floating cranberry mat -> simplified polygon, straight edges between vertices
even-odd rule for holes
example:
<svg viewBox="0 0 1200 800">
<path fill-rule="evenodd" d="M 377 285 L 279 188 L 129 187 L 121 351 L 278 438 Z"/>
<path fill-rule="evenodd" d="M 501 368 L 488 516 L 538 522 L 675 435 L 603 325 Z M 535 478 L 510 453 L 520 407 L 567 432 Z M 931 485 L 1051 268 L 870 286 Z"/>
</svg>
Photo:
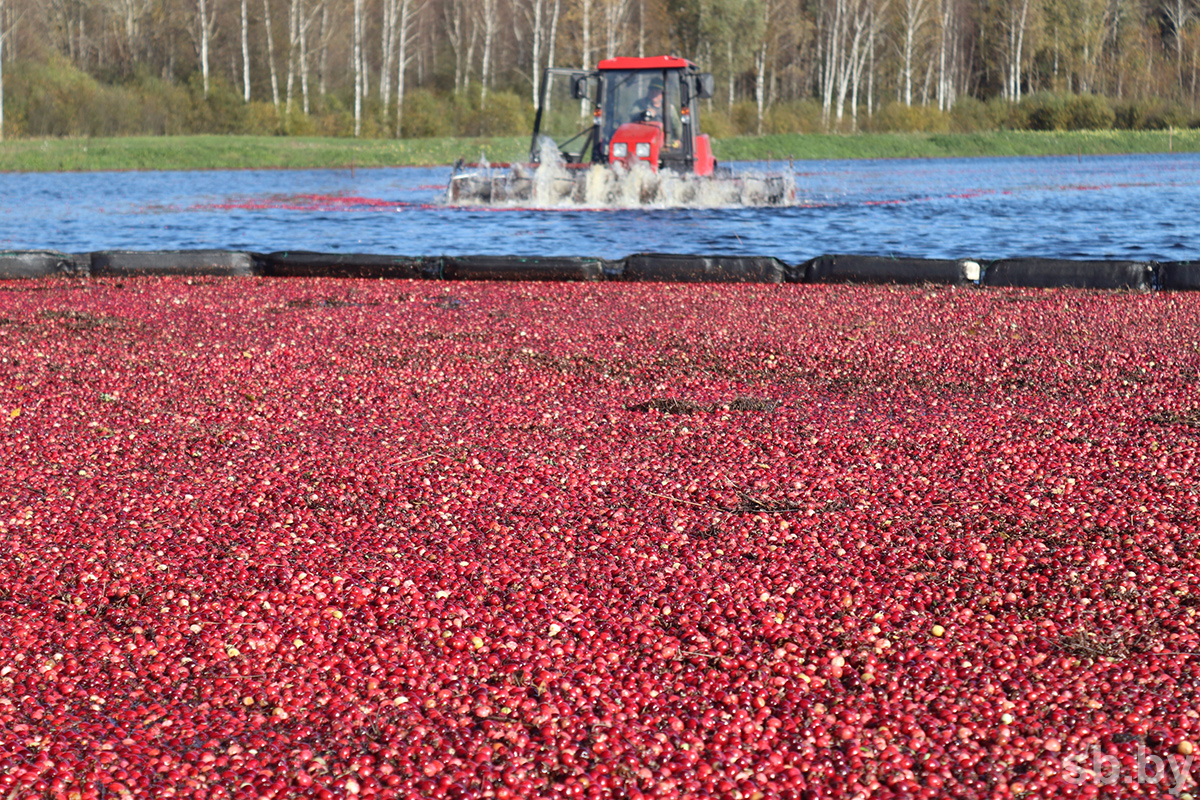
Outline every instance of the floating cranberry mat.
<svg viewBox="0 0 1200 800">
<path fill-rule="evenodd" d="M 15 280 L 0 289 L 0 798 L 567 797 L 1024 797 L 1193 791 L 1200 729 L 1200 522 L 1200 297 L 1194 294 L 937 287 L 391 281 L 180 277 Z M 1115 768 L 1129 784 L 1099 787 L 1092 764 Z"/>
</svg>

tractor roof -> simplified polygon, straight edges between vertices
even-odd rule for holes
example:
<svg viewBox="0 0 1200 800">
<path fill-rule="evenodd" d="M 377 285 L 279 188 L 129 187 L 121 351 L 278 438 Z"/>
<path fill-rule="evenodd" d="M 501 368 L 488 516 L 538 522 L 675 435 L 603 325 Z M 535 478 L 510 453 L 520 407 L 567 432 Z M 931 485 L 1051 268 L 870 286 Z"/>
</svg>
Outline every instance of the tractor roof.
<svg viewBox="0 0 1200 800">
<path fill-rule="evenodd" d="M 597 66 L 597 70 L 613 70 L 687 68 L 696 69 L 696 65 L 688 60 L 674 56 L 665 55 L 653 57 L 618 57 L 600 61 Z"/>
</svg>

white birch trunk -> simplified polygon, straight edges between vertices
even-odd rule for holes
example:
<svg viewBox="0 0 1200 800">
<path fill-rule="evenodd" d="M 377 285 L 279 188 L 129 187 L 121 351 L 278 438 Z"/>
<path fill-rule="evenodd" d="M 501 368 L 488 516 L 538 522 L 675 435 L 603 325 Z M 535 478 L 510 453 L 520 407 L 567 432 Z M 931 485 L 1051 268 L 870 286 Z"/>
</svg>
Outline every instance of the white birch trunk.
<svg viewBox="0 0 1200 800">
<path fill-rule="evenodd" d="M 842 60 L 838 72 L 838 97 L 836 107 L 836 119 L 840 126 L 844 116 L 845 102 L 853 74 L 853 68 L 859 57 L 860 48 L 865 27 L 866 17 L 861 8 L 855 8 L 854 33 L 850 45 L 849 51 Z"/>
<path fill-rule="evenodd" d="M 363 68 L 363 0 L 354 0 L 353 7 L 353 66 L 355 74 L 354 81 L 354 134 L 356 138 L 361 137 L 362 125 L 362 104 L 364 91 Z"/>
<path fill-rule="evenodd" d="M 946 0 L 941 0 L 943 7 L 940 16 L 940 27 L 938 65 L 938 81 L 937 92 L 938 110 L 943 111 L 948 110 L 948 98 L 949 92 L 947 84 L 947 40 L 949 35 L 950 17 L 952 10 L 952 4 Z"/>
<path fill-rule="evenodd" d="M 1023 41 L 1029 6 L 1029 0 L 1022 0 L 1021 16 L 1014 57 L 1013 71 L 1014 79 L 1013 95 L 1016 102 L 1020 102 L 1021 98 L 1022 59 Z"/>
<path fill-rule="evenodd" d="M 582 69 L 586 71 L 590 70 L 591 65 L 590 60 L 591 44 L 590 39 L 590 26 L 591 8 L 592 0 L 582 0 Z"/>
<path fill-rule="evenodd" d="M 454 54 L 455 62 L 455 94 L 459 95 L 463 90 L 463 39 L 462 20 L 463 12 L 461 0 L 455 0 L 451 5 L 442 7 L 446 25 L 447 39 Z"/>
<path fill-rule="evenodd" d="M 296 56 L 299 39 L 299 0 L 291 0 L 289 4 L 288 31 L 288 61 L 286 85 L 286 113 L 291 114 L 293 107 L 294 86 L 296 71 Z"/>
<path fill-rule="evenodd" d="M 540 68 L 542 33 L 542 16 L 544 0 L 533 0 L 533 14 L 531 44 L 531 68 L 532 100 L 535 108 L 539 102 L 540 88 Z"/>
<path fill-rule="evenodd" d="M 857 57 L 854 61 L 852 70 L 851 111 L 852 130 L 858 131 L 858 111 L 859 105 L 858 98 L 864 70 L 873 69 L 874 54 L 874 43 L 879 31 L 887 3 L 885 2 L 877 9 L 869 1 L 865 7 L 864 15 L 867 39 L 865 45 L 858 49 Z"/>
<path fill-rule="evenodd" d="M 616 29 L 616 22 L 614 18 L 615 14 L 616 0 L 607 0 L 604 9 L 605 33 L 605 59 L 612 58 L 616 53 L 618 35 Z"/>
<path fill-rule="evenodd" d="M 383 18 L 381 28 L 381 56 L 380 97 L 383 108 L 387 109 L 390 103 L 391 85 L 391 76 L 394 63 L 394 54 L 397 18 L 396 0 L 383 0 L 382 5 Z"/>
<path fill-rule="evenodd" d="M 249 26 L 248 9 L 248 0 L 241 0 L 241 39 L 243 86 L 243 94 L 244 102 L 250 102 L 251 96 L 250 57 L 248 30 Z"/>
<path fill-rule="evenodd" d="M 463 91 L 466 92 L 469 88 L 471 81 L 471 74 L 474 64 L 474 55 L 478 40 L 479 26 L 472 20 L 470 35 L 466 52 L 465 67 L 463 79 Z"/>
<path fill-rule="evenodd" d="M 727 48 L 728 90 L 728 108 L 732 110 L 735 99 L 735 85 L 733 43 L 731 37 L 727 42 Z"/>
<path fill-rule="evenodd" d="M 496 28 L 496 6 L 497 0 L 481 0 L 484 34 L 484 46 L 482 55 L 481 74 L 481 107 L 486 108 L 490 77 L 491 58 Z"/>
<path fill-rule="evenodd" d="M 411 57 L 408 54 L 409 27 L 410 23 L 411 0 L 401 0 L 399 31 L 397 76 L 396 88 L 397 92 L 396 137 L 401 137 L 402 133 L 403 112 L 406 81 L 406 68 Z"/>
<path fill-rule="evenodd" d="M 320 50 L 320 55 L 318 63 L 319 81 L 319 92 L 322 97 L 326 95 L 327 85 L 328 48 L 331 31 L 328 18 L 329 8 L 327 0 L 322 0 L 321 7 Z"/>
<path fill-rule="evenodd" d="M 904 101 L 907 106 L 912 106 L 912 92 L 913 64 L 918 36 L 929 20 L 928 15 L 929 8 L 927 0 L 904 0 L 904 4 L 902 20 L 904 27 L 903 60 L 902 69 L 904 80 Z"/>
<path fill-rule="evenodd" d="M 299 65 L 303 114 L 309 114 L 310 109 L 308 49 L 307 44 L 307 32 L 313 18 L 308 16 L 301 24 L 299 34 Z"/>
<path fill-rule="evenodd" d="M 560 4 L 561 0 L 554 0 L 552 11 L 550 32 L 548 46 L 547 68 L 553 68 L 555 64 L 556 46 L 560 13 Z"/>
<path fill-rule="evenodd" d="M 822 96 L 822 114 L 823 124 L 828 128 L 832 109 L 835 75 L 839 57 L 842 28 L 842 21 L 844 14 L 846 0 L 832 0 L 833 12 L 826 31 L 824 62 L 822 71 L 823 75 Z"/>
<path fill-rule="evenodd" d="M 756 54 L 756 81 L 755 92 L 757 123 L 756 128 L 756 133 L 761 136 L 763 131 L 765 96 L 765 73 L 767 50 L 767 45 L 766 34 Z"/>
<path fill-rule="evenodd" d="M 197 0 L 198 4 L 200 31 L 200 54 L 203 92 L 206 99 L 209 93 L 209 41 L 211 33 L 211 27 L 207 10 L 207 0 Z"/>
<path fill-rule="evenodd" d="M 756 112 L 756 129 L 757 135 L 762 135 L 766 101 L 766 67 L 768 52 L 768 43 L 772 34 L 770 27 L 772 8 L 770 0 L 763 0 L 762 7 L 763 35 L 761 43 L 756 55 L 756 83 L 755 90 Z"/>
<path fill-rule="evenodd" d="M 560 11 L 560 0 L 555 0 L 552 9 L 548 47 L 547 60 L 547 69 L 551 69 L 555 67 L 556 46 L 557 34 Z M 542 111 L 549 112 L 552 99 L 551 94 L 547 91 L 546 100 L 546 108 Z"/>
<path fill-rule="evenodd" d="M 4 141 L 4 83 L 3 76 L 4 54 L 4 42 L 9 32 L 4 28 L 5 20 L 5 0 L 0 0 L 0 142 Z"/>
<path fill-rule="evenodd" d="M 1164 12 L 1174 31 L 1173 37 L 1176 55 L 1178 79 L 1181 95 L 1185 90 L 1185 85 L 1183 68 L 1184 58 L 1183 52 L 1185 32 L 1194 12 L 1190 5 L 1184 0 L 1168 0 L 1164 5 Z"/>
<path fill-rule="evenodd" d="M 934 63 L 932 59 L 927 62 L 926 71 L 922 85 L 921 96 L 921 105 L 928 105 L 930 97 L 930 87 L 933 75 Z"/>
<path fill-rule="evenodd" d="M 624 47 L 624 39 L 623 32 L 626 26 L 632 0 L 608 0 L 605 9 L 606 31 L 606 41 L 605 48 L 606 58 L 612 58 L 621 54 L 619 51 Z"/>
<path fill-rule="evenodd" d="M 873 116 L 874 102 L 874 87 L 875 67 L 876 63 L 875 56 L 875 47 L 878 31 L 878 25 L 876 28 L 876 35 L 871 38 L 869 44 L 869 61 L 867 81 L 867 98 L 866 102 L 868 119 Z M 882 19 L 882 8 L 879 15 Z"/>
<path fill-rule="evenodd" d="M 278 75 L 277 71 L 271 17 L 270 13 L 269 0 L 263 0 L 264 15 L 268 52 L 268 57 L 273 103 L 277 113 L 280 107 L 280 101 Z"/>
<path fill-rule="evenodd" d="M 638 57 L 641 58 L 645 57 L 645 0 L 639 0 L 639 21 L 638 44 Z"/>
</svg>

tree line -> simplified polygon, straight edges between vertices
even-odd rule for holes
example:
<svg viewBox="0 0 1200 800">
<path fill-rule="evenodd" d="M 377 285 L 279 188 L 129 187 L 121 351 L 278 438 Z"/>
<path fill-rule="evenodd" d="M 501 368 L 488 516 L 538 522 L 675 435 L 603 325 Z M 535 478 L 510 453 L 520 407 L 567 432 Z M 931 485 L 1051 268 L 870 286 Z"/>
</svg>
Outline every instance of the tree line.
<svg viewBox="0 0 1200 800">
<path fill-rule="evenodd" d="M 19 136 L 219 130 L 395 137 L 524 131 L 546 66 L 590 68 L 605 57 L 670 53 L 689 57 L 717 75 L 718 91 L 709 116 L 718 133 L 991 126 L 1063 127 L 1188 125 L 1196 118 L 1200 41 L 1197 0 L 0 0 L 0 131 Z"/>
</svg>

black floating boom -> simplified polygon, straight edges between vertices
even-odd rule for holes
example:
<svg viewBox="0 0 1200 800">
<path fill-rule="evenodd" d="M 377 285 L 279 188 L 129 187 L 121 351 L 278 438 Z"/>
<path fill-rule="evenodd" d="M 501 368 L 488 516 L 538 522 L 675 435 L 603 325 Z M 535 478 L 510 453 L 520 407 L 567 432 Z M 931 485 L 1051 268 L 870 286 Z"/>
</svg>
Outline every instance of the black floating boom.
<svg viewBox="0 0 1200 800">
<path fill-rule="evenodd" d="M 727 283 L 849 283 L 1051 288 L 1142 291 L 1200 289 L 1200 261 L 1073 260 L 1036 258 L 999 259 L 926 259 L 868 255 L 823 255 L 794 266 L 769 256 L 638 253 L 614 260 L 595 257 L 471 255 L 459 256 L 414 256 L 296 251 L 258 253 L 225 250 L 109 251 L 75 254 L 43 250 L 0 251 L 0 281 L 57 277 L 250 276 L 302 278 L 416 279 L 439 280 Z"/>
</svg>

